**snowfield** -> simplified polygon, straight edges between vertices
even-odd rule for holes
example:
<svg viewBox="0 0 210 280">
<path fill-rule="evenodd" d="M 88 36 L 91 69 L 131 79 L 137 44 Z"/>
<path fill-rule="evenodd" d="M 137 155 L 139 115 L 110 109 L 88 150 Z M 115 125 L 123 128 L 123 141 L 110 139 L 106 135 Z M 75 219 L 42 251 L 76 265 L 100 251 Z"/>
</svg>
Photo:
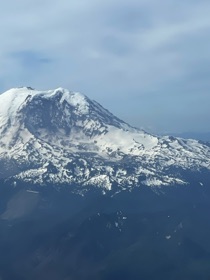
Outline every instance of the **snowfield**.
<svg viewBox="0 0 210 280">
<path fill-rule="evenodd" d="M 1 170 L 0 177 L 4 178 L 5 174 L 9 174 L 7 179 L 16 180 L 42 185 L 47 183 L 58 184 L 78 184 L 84 187 L 93 186 L 108 190 L 117 185 L 121 189 L 145 185 L 149 187 L 159 187 L 163 186 L 188 183 L 178 170 L 210 170 L 210 146 L 192 139 L 186 140 L 168 136 L 160 137 L 149 134 L 142 130 L 132 127 L 113 115 L 99 104 L 82 94 L 61 88 L 47 91 L 39 91 L 24 87 L 12 89 L 0 95 L 0 160 Z M 13 167 L 13 171 L 10 170 L 11 162 Z"/>
</svg>

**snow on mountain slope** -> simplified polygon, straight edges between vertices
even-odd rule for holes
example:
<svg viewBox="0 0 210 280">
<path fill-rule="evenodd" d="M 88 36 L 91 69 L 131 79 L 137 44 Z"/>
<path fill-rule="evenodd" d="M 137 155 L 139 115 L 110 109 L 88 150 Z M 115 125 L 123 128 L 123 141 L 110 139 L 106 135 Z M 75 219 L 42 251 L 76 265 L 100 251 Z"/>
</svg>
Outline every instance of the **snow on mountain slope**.
<svg viewBox="0 0 210 280">
<path fill-rule="evenodd" d="M 187 182 L 180 174 L 177 169 L 188 170 L 199 170 L 203 169 L 210 170 L 210 147 L 195 140 L 185 140 L 168 136 L 160 137 L 154 136 L 130 126 L 113 115 L 96 102 L 79 93 L 71 92 L 62 88 L 46 91 L 39 91 L 24 87 L 12 89 L 0 95 L 0 178 L 10 178 L 30 183 L 43 185 L 48 183 L 57 184 L 79 185 L 83 187 L 96 186 L 109 190 L 116 186 L 122 189 L 141 185 L 156 186 L 179 184 L 186 184 Z"/>
</svg>

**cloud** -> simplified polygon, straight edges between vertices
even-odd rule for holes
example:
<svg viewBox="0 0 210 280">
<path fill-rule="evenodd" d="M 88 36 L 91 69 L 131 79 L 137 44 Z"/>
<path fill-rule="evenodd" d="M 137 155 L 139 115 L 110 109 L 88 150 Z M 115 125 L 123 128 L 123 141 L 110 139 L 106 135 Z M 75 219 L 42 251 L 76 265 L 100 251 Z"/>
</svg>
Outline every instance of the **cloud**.
<svg viewBox="0 0 210 280">
<path fill-rule="evenodd" d="M 19 85 L 29 85 L 33 87 L 46 89 L 61 86 L 80 91 L 97 100 L 117 114 L 136 125 L 141 122 L 142 114 L 138 112 L 138 108 L 148 112 L 147 116 L 155 125 L 163 126 L 165 117 L 170 120 L 170 110 L 174 113 L 175 119 L 182 115 L 189 119 L 192 114 L 188 105 L 190 99 L 192 110 L 196 110 L 198 116 L 203 116 L 203 103 L 210 103 L 210 98 L 208 94 L 210 85 L 209 76 L 210 19 L 208 13 L 210 6 L 208 1 L 199 1 L 186 0 L 179 2 L 172 0 L 133 0 L 129 1 L 121 0 L 104 0 L 100 1 L 92 0 L 71 1 L 65 0 L 57 1 L 53 0 L 31 1 L 21 0 L 17 2 L 9 0 L 1 5 L 0 31 L 1 35 L 0 56 L 1 67 L 0 72 L 0 85 L 1 91 Z M 206 95 L 194 105 L 192 96 Z M 155 104 L 161 108 L 161 114 L 155 113 Z M 181 112 L 172 106 L 182 103 Z M 153 111 L 149 116 L 150 104 L 152 104 Z M 206 112 L 205 117 L 210 119 L 210 113 Z M 181 124 L 174 122 L 174 129 Z M 197 130 L 200 125 L 199 121 L 195 125 Z M 131 109 L 126 114 L 126 107 Z M 134 116 L 132 105 L 136 111 Z"/>
<path fill-rule="evenodd" d="M 40 53 L 34 51 L 26 50 L 22 50 L 24 51 L 19 51 L 11 53 L 10 56 L 12 59 L 17 60 L 18 63 L 27 70 L 28 69 L 37 70 L 37 68 L 40 68 L 43 64 L 47 64 L 51 62 L 51 59 L 48 58 Z"/>
</svg>

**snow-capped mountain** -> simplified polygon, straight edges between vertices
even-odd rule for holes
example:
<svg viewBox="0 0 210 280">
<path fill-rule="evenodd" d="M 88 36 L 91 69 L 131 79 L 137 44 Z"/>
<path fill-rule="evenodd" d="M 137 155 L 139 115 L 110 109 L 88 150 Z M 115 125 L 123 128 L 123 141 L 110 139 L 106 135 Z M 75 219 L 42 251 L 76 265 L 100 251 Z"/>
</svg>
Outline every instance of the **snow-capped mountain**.
<svg viewBox="0 0 210 280">
<path fill-rule="evenodd" d="M 67 184 L 81 191 L 93 186 L 100 187 L 105 191 L 116 187 L 120 190 L 144 185 L 153 187 L 160 186 L 188 184 L 188 179 L 183 176 L 183 171 L 200 171 L 204 170 L 210 173 L 210 149 L 208 145 L 195 140 L 186 140 L 169 136 L 159 137 L 130 126 L 110 113 L 99 104 L 82 94 L 61 88 L 47 91 L 39 91 L 25 87 L 12 89 L 0 95 L 0 178 L 17 182 L 26 182 L 32 185 L 44 185 L 50 183 L 57 186 Z M 203 185 L 202 181 L 198 184 Z"/>
</svg>

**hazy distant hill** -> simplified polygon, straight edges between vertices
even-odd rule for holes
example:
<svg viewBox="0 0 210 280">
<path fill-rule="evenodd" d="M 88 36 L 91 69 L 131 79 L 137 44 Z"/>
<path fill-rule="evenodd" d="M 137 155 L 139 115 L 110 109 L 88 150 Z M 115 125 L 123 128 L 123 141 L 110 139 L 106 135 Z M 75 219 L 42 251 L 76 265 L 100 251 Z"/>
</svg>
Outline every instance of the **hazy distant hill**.
<svg viewBox="0 0 210 280">
<path fill-rule="evenodd" d="M 204 133 L 200 132 L 201 133 L 197 132 L 185 132 L 181 133 L 171 133 L 171 135 L 175 137 L 179 137 L 187 139 L 194 139 L 203 141 L 207 141 L 210 142 L 210 132 L 202 132 Z"/>
</svg>

